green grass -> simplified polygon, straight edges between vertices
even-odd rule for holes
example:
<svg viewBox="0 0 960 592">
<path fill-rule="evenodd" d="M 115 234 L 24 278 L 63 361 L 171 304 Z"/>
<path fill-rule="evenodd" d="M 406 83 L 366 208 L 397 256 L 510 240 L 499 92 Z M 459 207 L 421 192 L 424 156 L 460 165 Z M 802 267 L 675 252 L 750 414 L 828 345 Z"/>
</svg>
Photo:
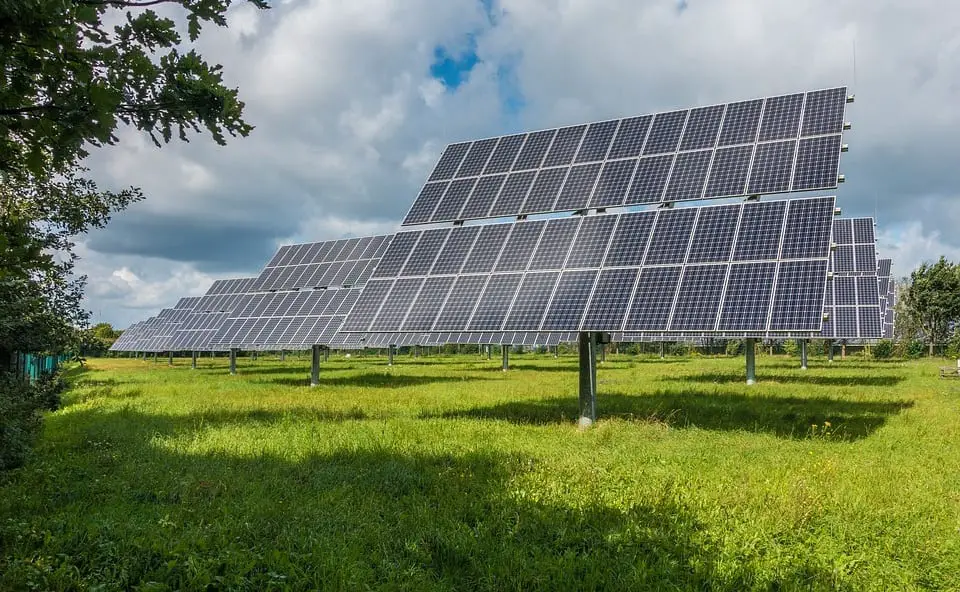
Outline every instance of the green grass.
<svg viewBox="0 0 960 592">
<path fill-rule="evenodd" d="M 308 359 L 240 361 L 240 375 L 227 376 L 224 358 L 202 358 L 200 369 L 133 360 L 94 360 L 80 373 L 63 409 L 49 416 L 34 459 L 22 469 L 0 476 L 0 589 L 166 590 L 171 589 L 600 589 L 623 590 L 960 589 L 960 383 L 937 378 L 938 361 L 887 363 L 813 360 L 805 373 L 791 357 L 758 357 L 758 385 L 743 385 L 743 358 L 610 358 L 599 369 L 599 421 L 591 431 L 576 430 L 576 357 L 513 355 L 511 372 L 477 356 L 402 358 L 390 369 L 383 358 L 333 358 L 321 366 L 321 387 L 308 387 Z"/>
</svg>

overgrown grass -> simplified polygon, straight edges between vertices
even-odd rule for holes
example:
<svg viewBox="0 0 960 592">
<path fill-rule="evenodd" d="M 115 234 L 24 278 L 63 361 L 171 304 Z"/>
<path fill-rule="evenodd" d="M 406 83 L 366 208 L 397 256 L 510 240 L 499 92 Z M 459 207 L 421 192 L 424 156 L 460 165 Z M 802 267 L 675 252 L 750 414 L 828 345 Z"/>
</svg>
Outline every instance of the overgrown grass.
<svg viewBox="0 0 960 592">
<path fill-rule="evenodd" d="M 587 432 L 576 431 L 576 357 L 513 355 L 511 372 L 477 356 L 403 358 L 391 369 L 382 358 L 333 358 L 322 366 L 320 388 L 308 387 L 308 359 L 241 361 L 239 376 L 227 376 L 225 359 L 202 358 L 200 369 L 134 360 L 91 360 L 89 369 L 75 373 L 65 409 L 50 415 L 35 458 L 23 468 L 0 477 L 0 589 L 212 589 L 727 589 L 960 589 L 960 385 L 937 378 L 936 362 L 813 361 L 805 373 L 792 358 L 758 357 L 758 385 L 744 386 L 742 358 L 610 358 L 599 370 L 599 423 Z"/>
</svg>

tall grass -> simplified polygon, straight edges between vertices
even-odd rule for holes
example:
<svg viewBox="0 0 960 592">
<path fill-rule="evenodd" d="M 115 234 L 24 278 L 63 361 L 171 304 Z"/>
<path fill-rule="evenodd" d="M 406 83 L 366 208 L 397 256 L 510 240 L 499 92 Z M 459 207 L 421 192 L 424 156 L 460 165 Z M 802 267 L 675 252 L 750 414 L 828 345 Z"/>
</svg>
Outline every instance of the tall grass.
<svg viewBox="0 0 960 592">
<path fill-rule="evenodd" d="M 65 590 L 282 589 L 758 589 L 960 589 L 960 386 L 937 378 L 936 362 L 883 363 L 813 360 L 805 373 L 792 358 L 758 357 L 758 385 L 744 386 L 742 358 L 635 358 L 610 355 L 599 371 L 598 424 L 586 432 L 576 430 L 576 357 L 514 355 L 510 372 L 500 372 L 500 361 L 470 356 L 399 358 L 392 368 L 381 358 L 334 357 L 322 366 L 320 387 L 308 387 L 309 359 L 241 361 L 239 376 L 228 376 L 224 359 L 202 358 L 200 369 L 134 360 L 97 360 L 78 373 L 64 409 L 48 416 L 40 447 L 28 466 L 0 477 L 0 588 Z"/>
</svg>

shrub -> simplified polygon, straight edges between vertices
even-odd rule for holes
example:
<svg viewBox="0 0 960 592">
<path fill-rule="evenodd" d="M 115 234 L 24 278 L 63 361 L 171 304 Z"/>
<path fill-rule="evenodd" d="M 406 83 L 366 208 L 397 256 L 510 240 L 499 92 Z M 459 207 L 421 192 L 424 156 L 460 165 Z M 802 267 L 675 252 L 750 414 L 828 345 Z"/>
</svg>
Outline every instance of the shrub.
<svg viewBox="0 0 960 592">
<path fill-rule="evenodd" d="M 669 345 L 668 353 L 671 355 L 680 356 L 685 356 L 689 355 L 691 349 L 689 344 L 682 342 L 677 342 Z"/>
<path fill-rule="evenodd" d="M 905 345 L 904 356 L 915 359 L 924 356 L 927 352 L 927 346 L 922 340 L 911 340 Z"/>
<path fill-rule="evenodd" d="M 881 340 L 875 344 L 871 350 L 872 357 L 876 359 L 889 359 L 893 357 L 894 353 L 894 343 L 889 340 Z"/>
<path fill-rule="evenodd" d="M 32 445 L 40 431 L 43 410 L 54 410 L 59 407 L 61 394 L 65 388 L 65 384 L 59 374 L 47 375 L 31 384 L 13 373 L 0 373 L 0 470 L 8 470 L 22 465 L 25 461 Z"/>
<path fill-rule="evenodd" d="M 744 340 L 731 340 L 727 342 L 726 349 L 726 354 L 729 356 L 738 356 L 744 354 Z"/>
</svg>

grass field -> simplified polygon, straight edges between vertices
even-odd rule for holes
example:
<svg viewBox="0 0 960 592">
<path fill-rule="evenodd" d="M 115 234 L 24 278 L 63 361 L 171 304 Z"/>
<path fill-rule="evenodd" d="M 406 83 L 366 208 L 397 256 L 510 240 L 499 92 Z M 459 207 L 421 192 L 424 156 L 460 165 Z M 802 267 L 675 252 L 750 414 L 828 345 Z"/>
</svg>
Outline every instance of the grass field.
<svg viewBox="0 0 960 592">
<path fill-rule="evenodd" d="M 321 367 L 321 387 L 309 388 L 309 358 L 241 360 L 239 376 L 227 376 L 225 358 L 202 358 L 200 369 L 133 360 L 91 360 L 87 370 L 74 373 L 64 409 L 49 416 L 35 458 L 25 468 L 0 476 L 0 589 L 166 590 L 171 589 L 601 589 L 624 590 L 960 589 L 960 383 L 937 378 L 938 361 L 890 363 L 812 359 L 810 371 L 800 371 L 796 357 L 758 357 L 758 385 L 743 385 L 743 358 L 609 358 L 599 369 L 598 425 L 584 433 L 576 430 L 576 356 L 513 355 L 511 372 L 477 356 L 402 358 L 391 368 L 383 358 L 333 358 Z"/>
</svg>

